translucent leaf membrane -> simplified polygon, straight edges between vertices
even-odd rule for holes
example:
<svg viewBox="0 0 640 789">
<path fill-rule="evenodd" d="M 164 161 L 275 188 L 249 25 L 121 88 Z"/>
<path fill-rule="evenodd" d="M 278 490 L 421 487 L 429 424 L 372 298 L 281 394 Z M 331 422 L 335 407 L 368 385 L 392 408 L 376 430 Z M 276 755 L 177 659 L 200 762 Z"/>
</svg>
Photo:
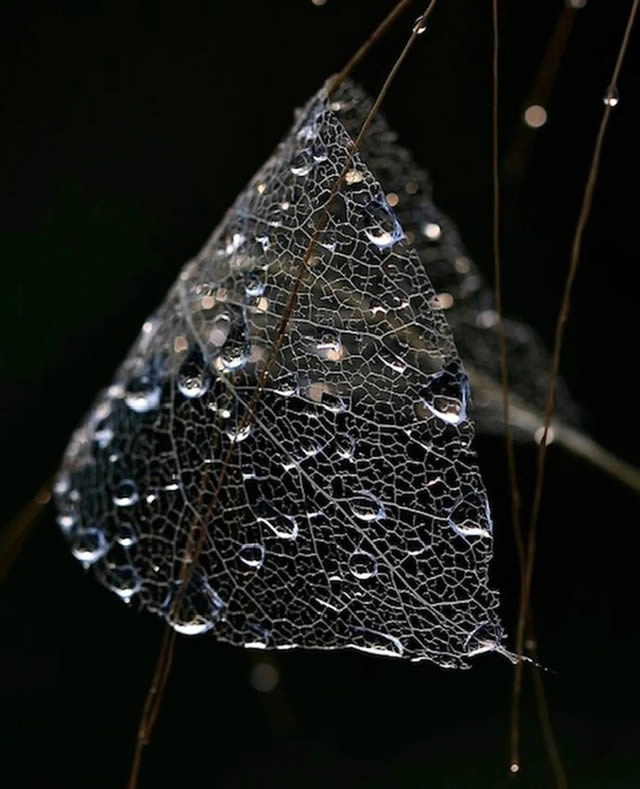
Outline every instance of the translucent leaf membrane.
<svg viewBox="0 0 640 789">
<path fill-rule="evenodd" d="M 55 487 L 60 524 L 77 558 L 92 568 L 99 580 L 121 597 L 159 615 L 182 634 L 211 632 L 221 641 L 253 648 L 347 648 L 457 668 L 480 651 L 499 649 L 502 635 L 487 574 L 492 551 L 492 520 L 472 445 L 468 383 L 442 309 L 434 308 L 436 293 L 383 188 L 359 154 L 353 157 L 343 188 L 325 212 L 331 189 L 347 163 L 353 140 L 343 123 L 344 107 L 321 90 L 299 114 L 294 127 L 239 197 L 198 257 L 186 265 L 161 307 L 145 323 L 133 348 L 70 442 Z M 251 419 L 246 410 L 271 355 L 268 378 Z M 277 354 L 271 351 L 294 287 L 297 293 Z M 315 232 L 321 230 L 307 267 L 300 264 Z M 183 563 L 195 563 L 185 590 L 180 590 Z M 205 534 L 203 551 L 194 556 L 195 534 Z"/>
<path fill-rule="evenodd" d="M 408 240 L 419 255 L 437 294 L 430 308 L 444 311 L 471 382 L 473 397 L 473 417 L 479 430 L 494 432 L 504 429 L 497 322 L 492 291 L 486 287 L 476 266 L 465 250 L 457 229 L 451 220 L 435 206 L 429 177 L 415 162 L 408 151 L 397 145 L 395 135 L 381 115 L 377 115 L 360 147 L 362 155 L 378 178 L 394 207 L 394 213 L 406 233 Z M 514 435 L 520 439 L 531 438 L 531 430 L 518 417 L 517 407 L 543 414 L 551 359 L 533 329 L 514 320 L 505 320 L 512 397 L 514 404 Z M 356 135 L 371 105 L 370 99 L 353 84 L 345 84 L 332 98 L 332 106 L 349 133 Z M 578 422 L 578 413 L 563 381 L 559 381 L 555 413 L 558 418 L 569 424 Z"/>
</svg>

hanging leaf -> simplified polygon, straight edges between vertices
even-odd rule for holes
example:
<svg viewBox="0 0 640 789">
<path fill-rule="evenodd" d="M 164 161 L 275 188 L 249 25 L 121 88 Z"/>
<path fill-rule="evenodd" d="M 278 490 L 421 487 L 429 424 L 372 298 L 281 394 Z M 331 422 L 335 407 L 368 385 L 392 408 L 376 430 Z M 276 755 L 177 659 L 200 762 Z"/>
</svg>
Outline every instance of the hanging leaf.
<svg viewBox="0 0 640 789">
<path fill-rule="evenodd" d="M 362 155 L 351 156 L 353 130 L 346 104 L 359 106 L 360 95 L 349 85 L 330 100 L 323 88 L 299 115 L 294 127 L 239 197 L 198 257 L 186 265 L 159 310 L 146 321 L 133 348 L 70 442 L 55 487 L 60 523 L 75 555 L 115 594 L 163 617 L 180 633 L 213 632 L 220 641 L 256 648 L 344 648 L 460 667 L 477 652 L 501 648 L 496 594 L 487 584 L 492 547 L 491 516 L 472 445 L 468 382 L 449 329 L 422 261 L 407 239 L 398 215 Z M 331 189 L 348 164 L 343 186 L 329 204 Z M 313 236 L 317 239 L 307 266 L 300 266 Z M 390 148 L 398 160 L 411 164 L 405 152 Z M 195 549 L 194 533 L 204 540 L 202 552 Z M 366 146 L 374 165 L 374 139 Z"/>
</svg>

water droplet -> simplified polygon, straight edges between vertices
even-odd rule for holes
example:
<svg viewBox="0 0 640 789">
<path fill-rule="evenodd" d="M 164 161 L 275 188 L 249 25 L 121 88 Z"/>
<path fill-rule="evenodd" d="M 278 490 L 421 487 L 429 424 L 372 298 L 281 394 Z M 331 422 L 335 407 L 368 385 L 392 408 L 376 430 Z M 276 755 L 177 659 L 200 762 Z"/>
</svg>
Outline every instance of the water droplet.
<svg viewBox="0 0 640 789">
<path fill-rule="evenodd" d="M 250 350 L 247 344 L 241 343 L 230 343 L 223 348 L 219 358 L 222 369 L 231 372 L 237 371 L 245 366 L 249 360 L 250 356 Z"/>
<path fill-rule="evenodd" d="M 278 539 L 293 540 L 298 536 L 299 529 L 296 519 L 290 516 L 274 512 L 274 514 L 269 516 L 259 517 L 258 521 L 264 523 Z"/>
<path fill-rule="evenodd" d="M 201 570 L 196 569 L 190 579 L 187 587 L 182 595 L 180 587 L 176 590 L 172 603 L 166 615 L 166 619 L 176 632 L 187 635 L 197 635 L 211 630 L 218 620 L 225 604 L 209 584 Z M 181 595 L 180 599 L 176 602 L 177 595 Z M 177 602 L 178 610 L 174 610 Z"/>
<path fill-rule="evenodd" d="M 251 272 L 246 272 L 244 275 L 244 286 L 246 295 L 250 297 L 259 297 L 264 293 L 265 287 L 265 283 L 263 279 L 263 272 L 260 270 L 256 270 Z"/>
<path fill-rule="evenodd" d="M 336 441 L 336 452 L 339 457 L 345 460 L 353 460 L 355 453 L 355 441 L 350 435 L 341 435 Z"/>
<path fill-rule="evenodd" d="M 122 547 L 128 547 L 134 544 L 138 539 L 138 535 L 136 527 L 129 523 L 121 523 L 116 532 L 115 539 Z"/>
<path fill-rule="evenodd" d="M 200 397 L 209 389 L 209 378 L 202 352 L 199 346 L 195 345 L 184 360 L 179 370 L 177 380 L 177 388 L 184 397 L 191 399 Z"/>
<path fill-rule="evenodd" d="M 238 443 L 246 439 L 250 434 L 252 430 L 252 426 L 251 423 L 248 423 L 243 426 L 230 428 L 226 432 L 227 437 L 232 441 Z"/>
<path fill-rule="evenodd" d="M 354 577 L 360 580 L 364 580 L 369 579 L 377 575 L 377 560 L 373 555 L 365 551 L 355 551 L 349 559 L 349 570 Z"/>
<path fill-rule="evenodd" d="M 456 533 L 465 537 L 475 536 L 490 537 L 492 530 L 492 523 L 488 500 L 485 493 L 474 491 L 470 491 L 459 500 L 450 513 L 449 524 Z"/>
<path fill-rule="evenodd" d="M 240 561 L 249 567 L 258 568 L 262 566 L 264 559 L 265 551 L 263 546 L 258 543 L 249 543 L 242 546 L 239 553 Z"/>
<path fill-rule="evenodd" d="M 617 106 L 619 102 L 619 93 L 617 87 L 614 85 L 610 85 L 607 89 L 603 98 L 604 104 L 612 108 Z"/>
<path fill-rule="evenodd" d="M 404 651 L 404 647 L 398 638 L 390 635 L 360 628 L 354 628 L 362 633 L 361 637 L 365 642 L 364 644 L 358 643 L 351 645 L 359 651 L 378 656 L 401 657 Z"/>
<path fill-rule="evenodd" d="M 346 410 L 346 406 L 344 401 L 340 396 L 323 391 L 320 400 L 320 405 L 332 413 L 337 414 Z"/>
<path fill-rule="evenodd" d="M 349 501 L 353 514 L 359 519 L 367 522 L 381 519 L 385 517 L 386 513 L 382 504 L 373 494 L 364 491 Z"/>
<path fill-rule="evenodd" d="M 424 404 L 432 414 L 448 424 L 458 425 L 467 419 L 468 386 L 462 370 L 452 366 L 434 374 L 426 387 L 422 390 L 421 394 Z"/>
<path fill-rule="evenodd" d="M 71 550 L 74 557 L 86 564 L 93 564 L 106 553 L 108 546 L 104 534 L 101 529 L 93 528 L 79 531 L 72 544 Z"/>
<path fill-rule="evenodd" d="M 278 394 L 285 397 L 290 397 L 299 393 L 299 385 L 297 377 L 292 374 L 287 374 L 273 381 L 273 390 Z"/>
<path fill-rule="evenodd" d="M 382 201 L 373 201 L 363 210 L 364 222 L 364 232 L 368 239 L 377 247 L 381 249 L 388 248 L 403 238 L 403 232 L 394 214 L 383 199 Z"/>
<path fill-rule="evenodd" d="M 423 20 L 423 17 L 418 17 L 415 21 L 413 29 L 413 32 L 419 35 L 423 34 L 426 29 L 426 25 Z"/>
<path fill-rule="evenodd" d="M 290 168 L 292 174 L 300 177 L 305 176 L 309 173 L 313 165 L 313 159 L 309 151 L 303 150 L 296 154 L 292 160 Z"/>
<path fill-rule="evenodd" d="M 125 401 L 128 407 L 137 413 L 145 413 L 158 407 L 161 395 L 161 389 L 154 376 L 147 374 L 143 374 L 133 378 L 128 382 L 125 393 Z"/>
<path fill-rule="evenodd" d="M 320 140 L 315 140 L 311 146 L 311 150 L 312 156 L 315 162 L 318 163 L 325 161 L 328 157 L 328 153 L 327 148 Z"/>
<path fill-rule="evenodd" d="M 225 343 L 229 337 L 231 326 L 231 316 L 226 312 L 222 312 L 215 317 L 210 330 L 208 340 L 214 347 L 221 348 Z"/>
<path fill-rule="evenodd" d="M 123 599 L 127 601 L 140 590 L 141 584 L 138 574 L 132 566 L 126 565 L 127 566 L 118 567 L 109 571 L 106 580 L 110 589 Z"/>
<path fill-rule="evenodd" d="M 118 483 L 113 495 L 113 501 L 116 506 L 131 506 L 137 502 L 139 497 L 136 484 L 132 479 L 124 479 Z"/>
</svg>

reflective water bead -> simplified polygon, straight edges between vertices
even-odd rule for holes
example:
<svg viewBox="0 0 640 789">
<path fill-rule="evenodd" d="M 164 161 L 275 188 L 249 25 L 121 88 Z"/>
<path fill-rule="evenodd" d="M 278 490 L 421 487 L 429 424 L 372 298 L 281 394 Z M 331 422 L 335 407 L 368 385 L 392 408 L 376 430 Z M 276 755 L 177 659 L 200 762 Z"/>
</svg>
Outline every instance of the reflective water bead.
<svg viewBox="0 0 640 789">
<path fill-rule="evenodd" d="M 240 561 L 249 567 L 258 568 L 263 564 L 265 552 L 264 547 L 258 543 L 247 543 L 241 547 L 239 554 Z"/>
<path fill-rule="evenodd" d="M 113 502 L 118 506 L 124 507 L 131 506 L 137 502 L 139 497 L 136 484 L 132 479 L 124 479 L 117 484 L 113 496 Z"/>
<path fill-rule="evenodd" d="M 386 513 L 382 504 L 373 494 L 364 491 L 350 500 L 349 504 L 354 515 L 359 519 L 365 521 L 370 521 L 379 520 L 385 517 Z"/>
<path fill-rule="evenodd" d="M 377 573 L 378 566 L 376 558 L 371 554 L 365 551 L 356 551 L 349 557 L 349 570 L 354 577 L 360 580 L 365 580 L 374 577 Z"/>
<path fill-rule="evenodd" d="M 138 413 L 145 413 L 158 407 L 161 395 L 161 389 L 154 377 L 147 374 L 142 374 L 131 379 L 127 385 L 125 393 L 125 402 L 130 409 Z"/>
<path fill-rule="evenodd" d="M 95 528 L 90 528 L 78 532 L 72 544 L 71 550 L 74 557 L 86 564 L 92 564 L 102 557 L 106 552 L 108 545 L 102 530 Z"/>
</svg>

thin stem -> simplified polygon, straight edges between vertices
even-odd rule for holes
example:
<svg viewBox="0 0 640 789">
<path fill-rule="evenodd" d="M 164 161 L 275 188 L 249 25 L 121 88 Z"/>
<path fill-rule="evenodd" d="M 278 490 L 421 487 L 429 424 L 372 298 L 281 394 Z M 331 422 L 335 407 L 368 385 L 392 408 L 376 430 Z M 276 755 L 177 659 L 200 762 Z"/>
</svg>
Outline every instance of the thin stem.
<svg viewBox="0 0 640 789">
<path fill-rule="evenodd" d="M 527 543 L 525 575 L 523 592 L 521 596 L 518 619 L 516 648 L 518 656 L 522 656 L 525 629 L 528 613 L 535 556 L 537 528 L 543 491 L 547 438 L 553 413 L 556 385 L 565 329 L 570 310 L 572 290 L 580 258 L 584 233 L 591 209 L 600 162 L 602 148 L 612 109 L 612 102 L 605 102 L 604 111 L 598 131 L 571 250 L 569 268 L 560 309 L 556 325 L 550 377 L 546 401 L 543 432 L 538 451 L 536 483 Z M 640 0 L 633 1 L 609 86 L 610 91 L 616 87 Z M 519 717 L 519 702 L 522 683 L 522 662 L 518 661 L 514 675 L 513 712 Z M 517 741 L 511 755 L 512 764 L 518 764 Z"/>
<path fill-rule="evenodd" d="M 350 151 L 346 162 L 329 195 L 319 222 L 301 261 L 268 357 L 250 401 L 243 415 L 237 434 L 241 434 L 253 417 L 263 390 L 285 334 L 305 272 L 316 244 L 329 219 L 329 207 L 344 182 L 344 176 L 350 168 L 352 161 L 394 78 L 416 39 L 424 27 L 427 19 L 436 4 L 436 0 L 431 0 L 425 11 L 415 24 L 409 39 L 391 70 L 370 110 Z M 136 789 L 138 780 L 143 748 L 148 744 L 158 715 L 171 667 L 175 642 L 175 632 L 166 624 L 163 640 L 152 683 L 147 695 L 141 717 L 128 785 L 129 789 Z M 179 609 L 186 588 L 196 566 L 207 536 L 206 529 L 193 523 L 189 538 L 190 543 L 197 533 L 195 548 L 189 555 L 189 561 L 182 564 L 180 576 L 182 582 L 171 611 Z M 237 442 L 233 440 L 226 451 L 218 476 L 211 509 L 216 509 L 233 452 Z M 203 503 L 204 488 L 202 484 L 197 511 Z"/>
<path fill-rule="evenodd" d="M 373 46 L 381 39 L 396 19 L 412 4 L 414 0 L 400 0 L 392 10 L 373 32 L 367 41 L 366 40 L 345 65 L 342 70 L 331 79 L 328 86 L 328 92 L 330 96 L 353 71 L 365 57 Z"/>
</svg>

